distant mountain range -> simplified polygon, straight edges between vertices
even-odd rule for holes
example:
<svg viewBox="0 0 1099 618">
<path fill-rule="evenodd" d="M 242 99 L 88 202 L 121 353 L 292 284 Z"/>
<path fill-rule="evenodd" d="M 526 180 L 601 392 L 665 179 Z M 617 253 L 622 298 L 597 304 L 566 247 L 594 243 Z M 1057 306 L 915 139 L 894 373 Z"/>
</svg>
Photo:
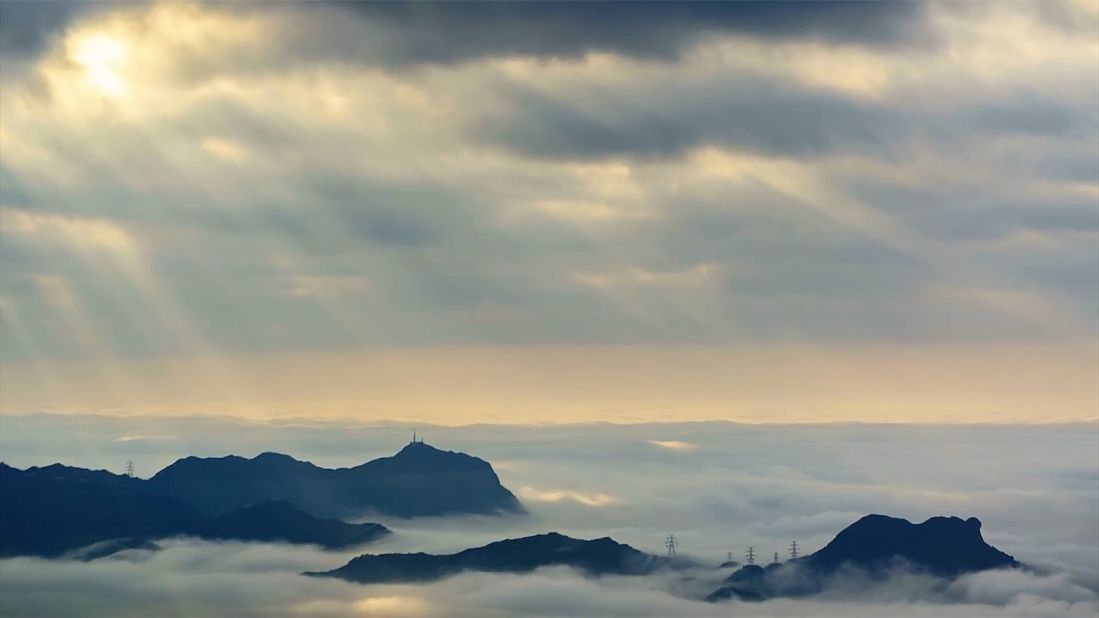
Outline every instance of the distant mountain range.
<svg viewBox="0 0 1099 618">
<path fill-rule="evenodd" d="M 207 539 L 312 544 L 329 550 L 364 545 L 390 532 L 376 523 L 350 524 L 336 517 L 374 513 L 405 517 L 461 513 L 492 514 L 525 512 L 518 500 L 504 487 L 488 462 L 462 453 L 447 452 L 414 440 L 395 455 L 349 468 L 327 469 L 280 454 L 266 453 L 253 457 L 187 458 L 178 460 L 148 480 L 55 464 L 21 470 L 0 463 L 0 556 L 24 555 L 94 560 L 123 551 L 156 551 L 155 538 L 190 536 Z M 753 601 L 820 594 L 841 577 L 883 578 L 898 568 L 949 578 L 980 570 L 1020 567 L 1013 557 L 985 543 L 977 518 L 934 517 L 920 524 L 881 515 L 867 515 L 843 530 L 817 553 L 783 563 L 740 566 L 706 600 L 736 599 Z M 491 543 L 452 554 L 363 554 L 337 569 L 305 575 L 337 578 L 360 583 L 427 582 L 469 571 L 522 573 L 549 566 L 568 566 L 588 575 L 647 575 L 659 570 L 698 566 L 688 559 L 654 556 L 608 538 L 581 540 L 554 532 Z M 739 566 L 730 560 L 722 568 Z"/>
<path fill-rule="evenodd" d="M 183 535 L 205 538 L 316 544 L 326 548 L 342 548 L 369 542 L 389 531 L 379 524 L 349 524 L 332 517 L 376 513 L 405 517 L 466 513 L 487 514 L 525 512 L 518 500 L 501 484 L 488 462 L 465 454 L 442 451 L 421 442 L 410 443 L 393 457 L 378 459 L 353 468 L 327 469 L 280 454 L 265 453 L 249 460 L 234 456 L 205 459 L 190 457 L 175 462 L 148 480 L 55 464 L 21 470 L 0 463 L 0 556 L 21 555 L 60 556 L 82 547 L 112 539 L 144 540 Z"/>
<path fill-rule="evenodd" d="M 723 586 L 707 597 L 710 602 L 734 598 L 752 601 L 781 596 L 800 596 L 819 592 L 828 586 L 829 580 L 843 569 L 848 576 L 853 573 L 871 578 L 884 576 L 897 567 L 948 578 L 967 573 L 999 568 L 1014 568 L 1020 566 L 1013 557 L 986 543 L 981 534 L 981 523 L 977 518 L 933 517 L 920 524 L 882 515 L 867 515 L 843 530 L 825 547 L 813 554 L 781 564 L 759 565 L 746 565 L 727 577 Z"/>
<path fill-rule="evenodd" d="M 447 555 L 434 555 L 425 553 L 365 555 L 355 558 L 342 567 L 331 571 L 306 574 L 314 576 L 333 577 L 359 583 L 419 582 L 432 581 L 467 571 L 524 573 L 546 566 L 569 566 L 590 575 L 644 575 L 669 564 L 668 559 L 645 553 L 606 537 L 592 540 L 580 540 L 552 532 L 546 534 L 505 540 Z"/>
<path fill-rule="evenodd" d="M 104 471 L 93 471 L 56 464 L 20 470 L 0 463 L 0 555 L 33 555 L 55 557 L 83 546 L 114 538 L 154 538 L 174 535 L 194 527 L 201 518 L 194 508 L 171 497 L 155 493 L 141 480 Z"/>
<path fill-rule="evenodd" d="M 709 601 L 732 599 L 758 601 L 781 596 L 804 596 L 823 592 L 837 576 L 883 577 L 898 566 L 947 578 L 980 570 L 1020 566 L 1012 557 L 986 544 L 981 537 L 979 520 L 937 517 L 918 525 L 899 519 L 871 514 L 846 528 L 826 547 L 812 555 L 784 563 L 742 566 L 724 581 L 722 587 L 705 598 Z M 691 560 L 650 555 L 608 538 L 580 540 L 553 532 L 545 534 L 501 541 L 451 554 L 437 555 L 423 553 L 363 555 L 332 571 L 305 573 L 310 576 L 333 577 L 363 584 L 432 581 L 470 571 L 523 573 L 547 566 L 570 566 L 589 576 L 618 575 L 647 575 L 662 569 L 673 570 L 698 566 Z"/>
</svg>

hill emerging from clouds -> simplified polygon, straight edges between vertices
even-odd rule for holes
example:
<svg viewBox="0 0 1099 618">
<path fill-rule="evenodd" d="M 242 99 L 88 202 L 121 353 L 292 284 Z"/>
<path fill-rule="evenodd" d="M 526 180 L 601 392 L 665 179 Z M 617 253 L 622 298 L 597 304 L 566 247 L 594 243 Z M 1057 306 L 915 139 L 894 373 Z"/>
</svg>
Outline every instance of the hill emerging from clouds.
<svg viewBox="0 0 1099 618">
<path fill-rule="evenodd" d="M 392 457 L 381 458 L 350 468 L 328 469 L 278 453 L 263 453 L 251 459 L 234 456 L 215 458 L 186 457 L 160 471 L 149 480 L 150 486 L 160 493 L 184 501 L 213 516 L 261 502 L 285 500 L 317 516 L 344 517 L 373 513 L 402 517 L 436 516 L 451 513 L 474 514 L 521 513 L 525 511 L 516 497 L 502 485 L 488 462 L 466 454 L 441 450 L 422 442 L 412 442 Z"/>
<path fill-rule="evenodd" d="M 373 514 L 407 517 L 470 514 L 525 513 L 524 507 L 500 482 L 488 462 L 465 454 L 440 450 L 421 442 L 412 442 L 395 455 L 349 468 L 327 469 L 277 453 L 264 453 L 248 460 L 237 456 L 206 458 L 188 457 L 177 461 L 148 480 L 56 464 L 23 470 L 0 464 L 0 555 L 57 556 L 81 547 L 111 539 L 195 536 L 200 538 L 311 544 L 331 549 L 363 544 L 389 532 L 380 524 L 350 524 L 335 518 Z"/>
</svg>

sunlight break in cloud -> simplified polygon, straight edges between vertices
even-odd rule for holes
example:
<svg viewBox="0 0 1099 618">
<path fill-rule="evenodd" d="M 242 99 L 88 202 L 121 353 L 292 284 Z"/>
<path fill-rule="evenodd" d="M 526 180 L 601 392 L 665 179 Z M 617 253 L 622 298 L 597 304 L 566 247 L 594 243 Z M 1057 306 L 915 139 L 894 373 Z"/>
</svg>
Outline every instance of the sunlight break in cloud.
<svg viewBox="0 0 1099 618">
<path fill-rule="evenodd" d="M 1099 615 L 1098 451 L 1099 405 L 1099 2 L 998 2 L 277 2 L 0 0 L 0 441 L 4 462 L 158 470 L 182 457 L 284 451 L 327 466 L 352 466 L 400 447 L 414 428 L 434 442 L 483 457 L 530 507 L 530 518 L 395 521 L 381 551 L 442 552 L 548 530 L 619 541 L 656 554 L 673 532 L 687 555 L 714 564 L 752 545 L 768 556 L 792 541 L 817 549 L 857 516 L 880 511 L 917 519 L 945 513 L 980 516 L 991 541 L 1048 573 L 983 573 L 936 592 L 909 577 L 852 597 L 716 606 L 699 601 L 727 574 L 711 569 L 712 582 L 597 579 L 554 568 L 522 576 L 467 574 L 424 586 L 362 587 L 299 575 L 348 560 L 313 548 L 169 541 L 159 553 L 89 564 L 1 559 L 0 615 L 449 615 L 639 616 L 818 615 Z"/>
<path fill-rule="evenodd" d="M 688 450 L 693 450 L 697 445 L 688 442 L 676 440 L 649 440 L 648 442 L 653 445 L 664 449 L 677 450 L 683 451 Z"/>
<path fill-rule="evenodd" d="M 549 490 L 542 490 L 528 486 L 524 486 L 519 491 L 520 497 L 524 500 L 539 502 L 557 503 L 564 501 L 572 501 L 589 507 L 598 508 L 619 504 L 621 500 L 611 495 L 600 493 L 592 494 L 563 489 Z"/>
<path fill-rule="evenodd" d="M 278 407 L 338 414 L 422 415 L 436 422 L 453 422 L 458 405 L 478 412 L 461 420 L 609 420 L 675 410 L 672 420 L 867 420 L 876 417 L 948 420 L 1096 418 L 1096 63 L 1093 4 L 828 3 L 798 5 L 804 15 L 770 3 L 487 4 L 2 2 L 0 360 L 7 366 L 0 408 L 273 414 Z M 763 380 L 765 402 L 738 383 L 714 403 L 703 388 L 671 392 L 674 404 L 606 399 L 614 364 L 597 374 L 538 369 L 586 355 L 583 345 L 615 346 L 624 359 L 669 358 L 686 345 L 759 346 L 758 371 L 796 365 L 803 349 L 854 383 L 819 397 L 801 371 L 795 388 Z M 340 367 L 371 362 L 362 357 L 384 348 L 385 356 L 462 346 L 454 372 L 484 350 L 530 354 L 532 361 L 507 364 L 514 377 L 424 406 L 419 388 L 381 403 L 371 393 L 421 379 L 357 366 L 352 382 L 315 369 L 311 355 L 331 355 Z M 1049 350 L 1069 371 L 1037 361 L 1006 381 L 930 380 L 894 366 L 895 359 L 929 356 L 929 367 L 953 363 L 960 345 L 985 346 L 966 366 L 990 366 L 1008 355 L 1036 360 Z M 81 325 L 37 291 L 35 281 L 48 274 L 67 288 L 97 330 L 98 346 L 72 346 Z M 163 367 L 243 363 L 246 369 L 181 394 L 174 375 L 162 386 Z M 120 401 L 96 403 L 98 378 L 79 378 L 93 351 L 96 362 L 145 387 Z M 741 371 L 698 369 L 707 353 L 673 364 L 625 393 L 701 374 L 731 386 Z M 888 360 L 845 369 L 850 346 L 878 346 Z M 297 366 L 236 385 L 276 355 Z M 717 368 L 746 363 L 732 354 L 717 360 Z M 332 394 L 366 380 L 362 394 Z M 1032 383 L 1032 398 L 1011 391 Z M 1089 375 L 1067 386 L 1062 376 Z"/>
</svg>

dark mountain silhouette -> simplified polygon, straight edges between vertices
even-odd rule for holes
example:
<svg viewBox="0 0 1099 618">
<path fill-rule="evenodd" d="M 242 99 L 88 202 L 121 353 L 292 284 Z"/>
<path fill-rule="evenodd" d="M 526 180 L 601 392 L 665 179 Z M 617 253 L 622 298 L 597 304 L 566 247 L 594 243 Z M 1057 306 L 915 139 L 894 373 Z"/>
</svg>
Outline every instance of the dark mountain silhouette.
<svg viewBox="0 0 1099 618">
<path fill-rule="evenodd" d="M 330 519 L 318 519 L 285 502 L 266 503 L 247 507 L 215 518 L 206 518 L 188 504 L 157 492 L 145 481 L 104 471 L 93 471 L 59 465 L 19 470 L 0 463 L 0 556 L 29 555 L 52 557 L 68 556 L 88 560 L 143 546 L 150 539 L 178 536 L 195 536 L 209 539 L 278 542 L 313 544 L 332 549 L 364 544 L 389 532 L 380 524 L 352 524 Z"/>
<path fill-rule="evenodd" d="M 440 450 L 421 442 L 412 442 L 392 457 L 381 458 L 351 468 L 327 469 L 277 453 L 264 453 L 251 459 L 232 456 L 217 458 L 189 457 L 178 461 L 157 473 L 149 482 L 156 491 L 191 505 L 208 515 L 218 515 L 257 503 L 285 500 L 312 514 L 327 517 L 346 517 L 370 512 L 403 517 L 434 516 L 452 513 L 494 514 L 524 512 L 522 505 L 501 483 L 490 465 L 483 460 L 461 453 Z"/>
<path fill-rule="evenodd" d="M 507 572 L 523 573 L 547 566 L 562 565 L 572 567 L 592 576 L 612 574 L 627 575 L 645 575 L 669 563 L 667 559 L 642 552 L 608 538 L 580 540 L 552 532 L 545 534 L 501 541 L 449 555 L 415 554 L 399 554 L 361 555 L 336 570 L 306 575 L 332 577 L 360 583 L 405 582 L 420 582 L 436 580 L 466 571 Z"/>
<path fill-rule="evenodd" d="M 131 538 L 152 539 L 182 534 L 207 538 L 316 544 L 331 549 L 366 543 L 389 531 L 378 524 L 352 525 L 334 518 L 373 512 L 405 517 L 467 513 L 488 514 L 525 512 L 521 504 L 500 482 L 489 463 L 469 455 L 440 450 L 421 442 L 410 443 L 393 457 L 377 459 L 352 468 L 327 469 L 277 453 L 264 453 L 249 460 L 236 456 L 180 459 L 148 480 L 56 464 L 19 470 L 0 463 L 0 555 L 36 555 L 50 557 L 106 540 Z"/>
<path fill-rule="evenodd" d="M 772 596 L 772 592 L 768 584 L 765 569 L 759 565 L 749 564 L 740 568 L 724 580 L 724 584 L 721 588 L 707 596 L 705 600 L 712 602 L 734 598 L 744 601 L 762 601 Z"/>
<path fill-rule="evenodd" d="M 338 549 L 365 544 L 391 532 L 386 527 L 375 523 L 352 524 L 336 519 L 322 519 L 314 517 L 285 501 L 275 501 L 244 508 L 201 523 L 195 528 L 194 535 L 202 538 L 214 540 L 218 539 L 319 545 L 327 549 Z"/>
<path fill-rule="evenodd" d="M 920 524 L 914 524 L 906 520 L 882 515 L 868 515 L 843 530 L 823 549 L 804 558 L 805 565 L 818 572 L 832 571 L 846 563 L 869 569 L 880 568 L 897 558 L 903 559 L 916 568 L 938 575 L 949 576 L 1003 567 L 1018 567 L 1013 557 L 987 544 L 981 534 L 981 523 L 977 518 L 961 519 L 957 517 L 933 517 Z"/>
<path fill-rule="evenodd" d="M 152 538 L 173 535 L 192 528 L 199 520 L 199 512 L 183 502 L 150 490 L 141 480 L 104 471 L 93 471 L 57 464 L 20 470 L 0 463 L 0 556 L 19 555 L 59 556 L 67 551 L 108 539 L 128 537 Z"/>
<path fill-rule="evenodd" d="M 772 564 L 764 568 L 757 565 L 746 565 L 724 580 L 724 586 L 707 597 L 708 602 L 735 598 L 746 600 L 762 600 L 777 596 L 801 596 L 818 592 L 827 587 L 831 578 L 840 576 L 841 569 L 850 569 L 870 577 L 884 577 L 897 566 L 946 578 L 989 569 L 1018 567 L 1019 563 L 1011 556 L 987 544 L 980 533 L 981 523 L 977 518 L 934 517 L 920 524 L 881 515 L 868 515 L 841 531 L 826 547 L 811 555 L 782 564 Z"/>
</svg>

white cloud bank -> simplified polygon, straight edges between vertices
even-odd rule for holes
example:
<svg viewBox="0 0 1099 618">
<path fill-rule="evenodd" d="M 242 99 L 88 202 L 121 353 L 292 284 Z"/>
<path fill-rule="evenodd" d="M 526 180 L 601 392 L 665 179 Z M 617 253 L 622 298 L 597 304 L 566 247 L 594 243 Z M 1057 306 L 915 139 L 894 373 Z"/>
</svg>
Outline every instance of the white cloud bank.
<svg viewBox="0 0 1099 618">
<path fill-rule="evenodd" d="M 938 513 L 980 517 L 985 539 L 1038 571 L 981 573 L 945 586 L 925 577 L 899 576 L 882 585 L 853 587 L 821 598 L 713 606 L 696 600 L 715 589 L 720 573 L 700 569 L 691 581 L 673 577 L 586 579 L 560 568 L 523 576 L 470 574 L 423 586 L 362 586 L 298 577 L 299 571 L 333 569 L 356 552 L 329 554 L 306 548 L 171 542 L 163 553 L 85 564 L 20 559 L 0 561 L 0 613 L 7 615 L 377 615 L 472 616 L 540 615 L 689 616 L 1093 616 L 1099 607 L 1099 456 L 1094 447 L 1099 429 L 1090 424 L 1035 426 L 939 426 L 879 425 L 761 426 L 709 423 L 650 425 L 419 427 L 430 443 L 500 462 L 500 479 L 526 501 L 530 516 L 500 519 L 487 517 L 382 520 L 396 532 L 369 550 L 451 552 L 497 540 L 553 530 L 584 538 L 607 536 L 657 554 L 667 534 L 676 534 L 684 554 L 713 565 L 753 544 L 766 557 L 797 539 L 806 552 L 815 551 L 862 514 L 878 512 L 919 520 Z M 302 421 L 261 423 L 209 418 L 168 419 L 42 416 L 0 418 L 0 449 L 6 462 L 23 467 L 56 461 L 118 470 L 130 458 L 144 477 L 182 455 L 254 454 L 273 449 L 326 466 L 350 465 L 394 452 L 410 437 L 405 425 Z M 690 451 L 654 448 L 650 440 L 675 440 L 697 445 Z M 115 442 L 119 435 L 174 435 L 176 440 Z"/>
</svg>

